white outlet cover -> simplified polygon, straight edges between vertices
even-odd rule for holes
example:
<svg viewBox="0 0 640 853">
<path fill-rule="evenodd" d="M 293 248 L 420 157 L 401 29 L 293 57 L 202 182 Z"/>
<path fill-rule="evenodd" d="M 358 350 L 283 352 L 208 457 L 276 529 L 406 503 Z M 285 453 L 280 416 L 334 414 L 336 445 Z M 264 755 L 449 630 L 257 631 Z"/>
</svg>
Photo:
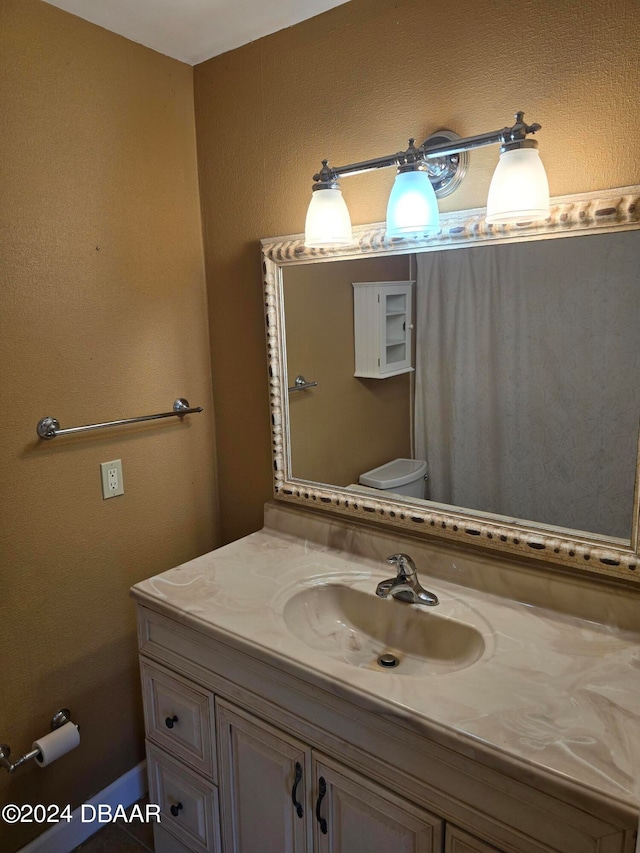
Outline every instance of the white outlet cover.
<svg viewBox="0 0 640 853">
<path fill-rule="evenodd" d="M 124 488 L 122 470 L 122 463 L 120 459 L 100 463 L 103 500 L 124 494 Z"/>
</svg>

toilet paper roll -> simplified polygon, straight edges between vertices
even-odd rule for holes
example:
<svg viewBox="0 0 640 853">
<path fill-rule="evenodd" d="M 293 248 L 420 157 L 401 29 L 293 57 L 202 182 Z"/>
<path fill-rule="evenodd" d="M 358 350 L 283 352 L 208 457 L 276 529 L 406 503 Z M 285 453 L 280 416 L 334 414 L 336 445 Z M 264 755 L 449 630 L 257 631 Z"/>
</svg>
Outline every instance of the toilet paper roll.
<svg viewBox="0 0 640 853">
<path fill-rule="evenodd" d="M 72 722 L 67 722 L 66 724 L 37 740 L 33 742 L 32 749 L 36 749 L 40 751 L 35 760 L 37 764 L 43 767 L 50 764 L 79 745 L 80 741 L 79 730 L 77 726 Z"/>
</svg>

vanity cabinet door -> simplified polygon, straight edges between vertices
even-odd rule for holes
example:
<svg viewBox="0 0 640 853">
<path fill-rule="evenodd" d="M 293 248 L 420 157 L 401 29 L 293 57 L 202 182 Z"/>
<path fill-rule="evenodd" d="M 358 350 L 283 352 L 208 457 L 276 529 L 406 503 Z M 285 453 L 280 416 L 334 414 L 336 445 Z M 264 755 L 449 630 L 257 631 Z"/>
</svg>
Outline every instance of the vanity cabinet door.
<svg viewBox="0 0 640 853">
<path fill-rule="evenodd" d="M 309 790 L 310 749 L 300 742 L 253 716 L 221 700 L 217 700 L 218 745 L 220 761 L 220 788 L 222 815 L 223 849 L 229 853 L 311 853 L 309 809 L 305 799 Z"/>
<path fill-rule="evenodd" d="M 445 853 L 502 853 L 498 849 L 485 843 L 475 838 L 464 831 L 447 823 L 446 830 Z"/>
<path fill-rule="evenodd" d="M 314 783 L 314 832 L 316 853 L 418 853 L 438 853 L 442 850 L 443 821 L 381 786 L 325 757 L 314 757 L 313 769 Z"/>
</svg>

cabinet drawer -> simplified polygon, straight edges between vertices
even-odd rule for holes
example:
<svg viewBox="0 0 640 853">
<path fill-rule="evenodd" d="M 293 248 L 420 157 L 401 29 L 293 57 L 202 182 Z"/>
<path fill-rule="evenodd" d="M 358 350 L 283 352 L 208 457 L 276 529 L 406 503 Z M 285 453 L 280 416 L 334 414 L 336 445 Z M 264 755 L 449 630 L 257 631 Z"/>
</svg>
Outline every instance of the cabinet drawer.
<svg viewBox="0 0 640 853">
<path fill-rule="evenodd" d="M 187 846 L 186 846 L 168 831 L 163 828 L 161 824 L 156 823 L 154 826 L 154 849 L 155 853 L 192 853 Z"/>
<path fill-rule="evenodd" d="M 194 853 L 221 853 L 220 837 L 218 792 L 216 787 L 159 750 L 147 740 L 147 753 L 150 793 L 150 801 L 160 806 L 161 826 Z"/>
<path fill-rule="evenodd" d="M 145 725 L 147 737 L 206 776 L 217 782 L 215 743 L 215 716 L 213 695 L 189 681 L 143 661 L 141 665 L 144 705 Z"/>
</svg>

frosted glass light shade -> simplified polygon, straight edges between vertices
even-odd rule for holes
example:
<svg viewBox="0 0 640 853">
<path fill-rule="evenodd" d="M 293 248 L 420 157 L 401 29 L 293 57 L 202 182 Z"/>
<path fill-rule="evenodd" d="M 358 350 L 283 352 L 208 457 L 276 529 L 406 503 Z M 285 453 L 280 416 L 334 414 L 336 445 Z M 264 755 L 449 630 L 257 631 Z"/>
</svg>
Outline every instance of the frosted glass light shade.
<svg viewBox="0 0 640 853">
<path fill-rule="evenodd" d="M 386 236 L 390 238 L 399 237 L 417 237 L 430 236 L 439 232 L 439 213 L 436 196 L 427 172 L 420 170 L 402 172 L 397 175 L 388 202 L 386 220 Z"/>
<path fill-rule="evenodd" d="M 526 147 L 510 149 L 502 153 L 492 179 L 488 195 L 486 221 L 490 224 L 533 221 L 544 219 L 549 216 L 549 188 L 546 173 L 536 148 Z"/>
<path fill-rule="evenodd" d="M 306 218 L 305 227 L 305 246 L 310 247 L 328 247 L 349 244 L 353 242 L 352 228 L 349 212 L 340 189 L 336 188 L 320 189 L 313 191 Z"/>
</svg>

